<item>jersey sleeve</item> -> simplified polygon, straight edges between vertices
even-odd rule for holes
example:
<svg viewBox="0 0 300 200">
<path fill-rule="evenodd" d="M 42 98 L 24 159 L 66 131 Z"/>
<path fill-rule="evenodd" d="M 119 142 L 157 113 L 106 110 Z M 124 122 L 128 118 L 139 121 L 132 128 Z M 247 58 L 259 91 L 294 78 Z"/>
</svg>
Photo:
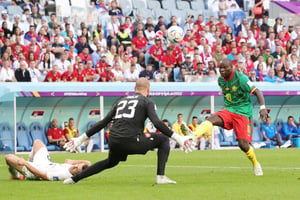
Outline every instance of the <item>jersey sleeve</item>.
<svg viewBox="0 0 300 200">
<path fill-rule="evenodd" d="M 157 129 L 161 132 L 169 137 L 171 137 L 173 133 L 158 117 L 156 111 L 157 109 L 155 103 L 150 100 L 148 100 L 147 103 L 147 113 L 149 118 Z"/>
<path fill-rule="evenodd" d="M 243 74 L 240 78 L 240 85 L 243 91 L 250 92 L 248 93 L 253 93 L 255 91 L 256 87 L 253 83 L 254 82 L 252 82 L 244 75 Z"/>
</svg>

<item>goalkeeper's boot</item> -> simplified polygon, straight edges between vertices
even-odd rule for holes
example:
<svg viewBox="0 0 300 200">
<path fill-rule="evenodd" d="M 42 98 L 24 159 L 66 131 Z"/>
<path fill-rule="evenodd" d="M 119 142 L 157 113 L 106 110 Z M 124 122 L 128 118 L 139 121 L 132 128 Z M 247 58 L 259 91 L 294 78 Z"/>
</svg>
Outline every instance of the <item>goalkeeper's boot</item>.
<svg viewBox="0 0 300 200">
<path fill-rule="evenodd" d="M 176 184 L 176 181 L 172 180 L 166 176 L 164 175 L 157 175 L 156 180 L 156 184 Z"/>
<path fill-rule="evenodd" d="M 71 177 L 66 179 L 65 179 L 63 183 L 64 184 L 75 184 L 76 183 Z"/>
<path fill-rule="evenodd" d="M 258 163 L 255 167 L 254 165 L 253 172 L 254 170 L 254 175 L 257 176 L 263 176 L 263 171 L 261 165 Z"/>
</svg>

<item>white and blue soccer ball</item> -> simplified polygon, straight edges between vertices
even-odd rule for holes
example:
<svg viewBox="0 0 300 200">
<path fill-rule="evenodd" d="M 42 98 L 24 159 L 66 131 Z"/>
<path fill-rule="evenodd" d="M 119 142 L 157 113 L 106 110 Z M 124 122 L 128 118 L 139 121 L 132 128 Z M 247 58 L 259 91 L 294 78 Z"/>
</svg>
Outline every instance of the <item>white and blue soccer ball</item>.
<svg viewBox="0 0 300 200">
<path fill-rule="evenodd" d="M 182 28 L 178 26 L 172 26 L 168 29 L 167 36 L 168 40 L 172 43 L 178 43 L 182 41 L 184 37 L 184 33 Z"/>
</svg>

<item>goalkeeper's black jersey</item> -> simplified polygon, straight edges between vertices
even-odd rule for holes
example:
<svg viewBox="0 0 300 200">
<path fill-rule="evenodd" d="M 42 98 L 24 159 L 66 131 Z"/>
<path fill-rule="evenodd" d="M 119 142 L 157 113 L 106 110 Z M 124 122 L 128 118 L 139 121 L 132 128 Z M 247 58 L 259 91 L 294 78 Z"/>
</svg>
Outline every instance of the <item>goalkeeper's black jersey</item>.
<svg viewBox="0 0 300 200">
<path fill-rule="evenodd" d="M 143 134 L 145 121 L 148 117 L 152 122 L 156 128 L 164 134 L 170 137 L 172 135 L 172 131 L 158 118 L 156 111 L 156 106 L 154 102 L 148 98 L 138 93 L 125 97 L 124 97 L 114 104 L 112 110 L 108 113 L 104 119 L 95 124 L 96 125 L 86 132 L 89 137 L 94 134 L 106 126 L 109 122 L 113 120 L 113 125 L 110 131 L 110 136 L 117 138 L 127 138 L 136 137 L 136 135 Z"/>
</svg>

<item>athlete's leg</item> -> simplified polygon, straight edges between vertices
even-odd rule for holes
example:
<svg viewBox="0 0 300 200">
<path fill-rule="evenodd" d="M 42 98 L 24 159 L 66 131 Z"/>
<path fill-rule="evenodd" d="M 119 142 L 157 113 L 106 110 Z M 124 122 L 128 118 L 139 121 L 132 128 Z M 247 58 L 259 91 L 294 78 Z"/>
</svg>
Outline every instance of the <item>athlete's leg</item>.
<svg viewBox="0 0 300 200">
<path fill-rule="evenodd" d="M 92 165 L 84 170 L 80 173 L 76 175 L 72 176 L 72 180 L 75 182 L 77 182 L 84 178 L 86 178 L 95 174 L 99 173 L 104 170 L 107 169 L 111 168 L 115 166 L 119 163 L 120 159 L 117 157 L 115 157 L 110 151 L 109 155 L 110 156 L 106 159 L 98 162 Z"/>
<path fill-rule="evenodd" d="M 21 178 L 19 173 L 22 173 L 22 169 L 24 166 L 21 161 L 21 158 L 23 161 L 23 158 L 18 157 L 13 154 L 9 154 L 5 156 L 5 160 L 7 165 L 8 165 L 8 169 L 11 175 L 12 179 L 24 179 L 22 178 Z"/>
<path fill-rule="evenodd" d="M 199 127 L 195 132 L 197 138 L 199 138 L 204 134 L 209 134 L 210 136 L 213 126 L 216 125 L 214 126 L 219 126 L 224 127 L 224 122 L 222 118 L 218 115 L 216 114 L 212 114 L 212 115 L 208 117 L 205 121 L 200 124 Z"/>
<path fill-rule="evenodd" d="M 167 161 L 169 156 L 170 148 L 169 138 L 166 136 L 162 134 L 156 134 L 156 137 L 155 135 L 154 140 L 157 139 L 161 142 L 159 143 L 157 149 L 158 147 L 157 158 L 158 158 L 157 163 L 157 175 L 164 175 L 165 173 L 165 169 Z"/>
<path fill-rule="evenodd" d="M 41 148 L 45 147 L 45 145 L 41 140 L 38 139 L 34 141 L 33 146 L 33 157 Z"/>
</svg>

